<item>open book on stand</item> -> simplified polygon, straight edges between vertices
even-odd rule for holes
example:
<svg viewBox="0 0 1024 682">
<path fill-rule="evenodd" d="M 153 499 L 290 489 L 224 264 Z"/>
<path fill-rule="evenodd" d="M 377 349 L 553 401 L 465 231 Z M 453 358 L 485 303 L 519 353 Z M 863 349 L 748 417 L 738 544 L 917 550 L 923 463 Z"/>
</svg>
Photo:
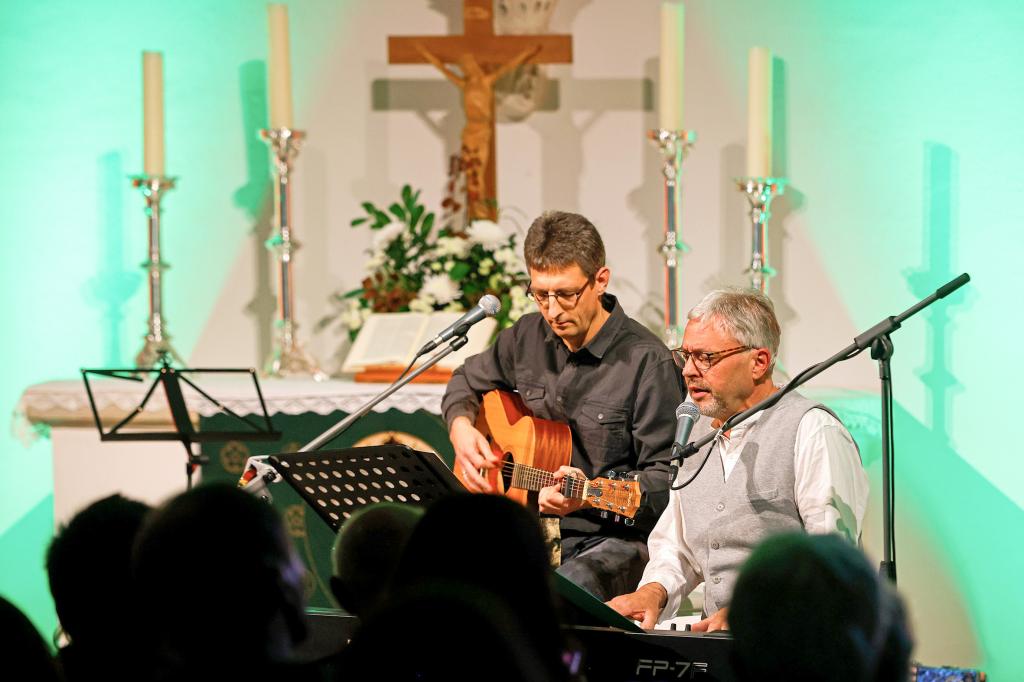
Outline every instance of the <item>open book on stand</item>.
<svg viewBox="0 0 1024 682">
<path fill-rule="evenodd" d="M 423 313 L 405 312 L 401 313 L 374 313 L 364 323 L 343 364 L 342 372 L 355 374 L 355 380 L 365 382 L 390 382 L 396 379 L 422 346 L 464 315 L 464 312 L 443 312 Z M 489 344 L 496 328 L 495 320 L 487 317 L 471 327 L 468 333 L 468 342 L 463 348 L 445 357 L 436 365 L 419 376 L 415 381 L 426 383 L 446 383 L 454 370 L 467 358 L 484 350 Z M 433 353 L 424 356 L 420 361 L 426 361 Z"/>
</svg>

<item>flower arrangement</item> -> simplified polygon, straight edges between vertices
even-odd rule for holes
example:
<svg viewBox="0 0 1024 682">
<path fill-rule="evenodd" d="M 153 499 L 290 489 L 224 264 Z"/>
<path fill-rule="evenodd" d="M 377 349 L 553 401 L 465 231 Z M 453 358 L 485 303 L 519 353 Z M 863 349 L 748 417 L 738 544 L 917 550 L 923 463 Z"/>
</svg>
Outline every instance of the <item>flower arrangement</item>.
<svg viewBox="0 0 1024 682">
<path fill-rule="evenodd" d="M 441 311 L 458 312 L 470 309 L 485 293 L 497 296 L 503 304 L 496 318 L 498 329 L 506 328 L 531 308 L 525 287 L 525 267 L 516 252 L 516 238 L 493 221 L 476 219 L 460 231 L 449 225 L 435 231 L 435 215 L 419 203 L 420 192 L 407 185 L 402 188 L 400 200 L 383 209 L 370 202 L 362 203 L 366 215 L 352 220 L 352 227 L 368 226 L 373 232 L 373 240 L 366 265 L 367 275 L 359 288 L 332 296 L 340 312 L 321 321 L 320 328 L 338 320 L 353 339 L 369 315 L 375 312 L 418 312 Z"/>
</svg>

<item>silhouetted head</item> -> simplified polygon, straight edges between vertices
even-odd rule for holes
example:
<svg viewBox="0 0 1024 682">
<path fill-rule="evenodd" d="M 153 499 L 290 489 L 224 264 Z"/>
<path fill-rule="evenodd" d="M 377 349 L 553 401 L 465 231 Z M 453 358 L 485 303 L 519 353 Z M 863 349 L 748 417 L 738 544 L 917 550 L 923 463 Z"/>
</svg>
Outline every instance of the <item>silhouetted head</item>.
<svg viewBox="0 0 1024 682">
<path fill-rule="evenodd" d="M 131 575 L 132 548 L 144 517 L 150 508 L 144 503 L 113 495 L 93 503 L 77 513 L 54 537 L 47 552 L 46 565 L 50 589 L 62 628 L 69 640 L 79 648 L 125 646 L 124 639 L 132 632 L 135 601 Z"/>
<path fill-rule="evenodd" d="M 362 508 L 346 520 L 339 533 L 333 551 L 333 574 L 331 578 L 331 589 L 339 605 L 345 610 L 362 617 L 382 600 L 386 594 L 408 540 L 423 513 L 422 509 L 417 506 L 384 502 Z"/>
<path fill-rule="evenodd" d="M 419 583 L 383 606 L 366 620 L 345 651 L 340 666 L 345 680 L 393 680 L 397 682 L 450 682 L 462 680 L 487 680 L 491 682 L 550 682 L 567 679 L 563 668 L 550 669 L 543 652 L 536 649 L 535 642 L 506 603 L 487 590 L 453 581 L 429 581 Z M 398 623 L 415 623 L 415 634 L 404 638 L 396 647 L 396 627 Z"/>
<path fill-rule="evenodd" d="M 60 679 L 52 657 L 46 643 L 29 619 L 13 604 L 0 596 L 0 675 L 2 679 L 20 679 L 44 682 L 55 682 Z"/>
<path fill-rule="evenodd" d="M 814 535 L 791 533 L 769 538 L 753 552 L 738 578 L 727 620 L 735 637 L 734 654 L 737 671 L 743 680 L 764 680 L 773 679 L 865 682 L 907 679 L 911 644 L 899 598 L 879 578 L 862 553 L 838 535 Z"/>
<path fill-rule="evenodd" d="M 523 631 L 531 638 L 530 646 L 553 671 L 561 668 L 562 638 L 555 607 L 549 559 L 537 518 L 522 506 L 502 496 L 485 494 L 455 494 L 437 501 L 428 509 L 411 536 L 393 583 L 395 590 L 414 589 L 423 584 L 446 581 L 492 594 L 504 603 Z"/>
<path fill-rule="evenodd" d="M 138 537 L 134 559 L 135 574 L 148 616 L 147 623 L 159 640 L 161 665 L 174 669 L 187 669 L 200 664 L 213 668 L 257 666 L 261 661 L 280 661 L 289 658 L 293 645 L 305 636 L 302 590 L 304 570 L 287 539 L 281 519 L 268 504 L 233 486 L 214 484 L 201 486 L 172 499 L 149 515 Z"/>
</svg>

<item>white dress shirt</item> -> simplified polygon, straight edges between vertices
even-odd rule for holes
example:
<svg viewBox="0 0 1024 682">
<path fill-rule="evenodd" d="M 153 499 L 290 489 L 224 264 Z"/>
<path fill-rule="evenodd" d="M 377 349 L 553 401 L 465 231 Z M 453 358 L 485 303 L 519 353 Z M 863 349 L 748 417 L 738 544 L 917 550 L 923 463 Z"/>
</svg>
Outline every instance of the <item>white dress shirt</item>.
<svg viewBox="0 0 1024 682">
<path fill-rule="evenodd" d="M 858 541 L 868 498 L 868 481 L 852 438 L 844 426 L 827 411 L 814 407 L 803 416 L 797 430 L 794 455 L 795 487 L 794 496 L 804 529 L 810 533 L 839 532 L 854 542 Z M 671 491 L 668 506 L 649 536 L 648 542 L 650 557 L 639 585 L 658 582 L 668 591 L 668 601 L 661 614 L 662 620 L 674 617 L 681 602 L 703 579 L 687 537 L 680 496 L 683 491 Z M 732 471 L 748 438 L 755 437 L 761 413 L 757 413 L 725 434 L 716 436 L 716 447 L 707 466 L 718 465 L 726 481 Z"/>
</svg>

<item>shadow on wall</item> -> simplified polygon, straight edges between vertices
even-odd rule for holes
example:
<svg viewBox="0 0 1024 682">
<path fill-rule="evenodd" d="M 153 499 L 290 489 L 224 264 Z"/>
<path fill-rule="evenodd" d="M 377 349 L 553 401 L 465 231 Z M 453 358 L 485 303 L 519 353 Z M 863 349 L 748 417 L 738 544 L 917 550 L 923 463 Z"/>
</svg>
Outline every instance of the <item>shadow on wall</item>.
<svg viewBox="0 0 1024 682">
<path fill-rule="evenodd" d="M 272 332 L 276 307 L 276 296 L 271 284 L 273 280 L 271 256 L 264 245 L 273 230 L 273 206 L 272 179 L 268 148 L 259 135 L 259 131 L 268 127 L 267 106 L 266 65 L 263 60 L 253 60 L 244 63 L 239 70 L 239 80 L 242 116 L 241 126 L 246 156 L 246 183 L 234 193 L 233 204 L 245 212 L 251 223 L 254 270 L 253 294 L 244 311 L 253 319 L 257 356 L 260 362 L 270 357 L 272 346 Z"/>
<path fill-rule="evenodd" d="M 638 282 L 619 276 L 619 282 L 623 287 L 638 293 L 643 304 L 634 316 L 661 337 L 665 332 L 665 262 L 659 250 L 664 241 L 664 189 L 663 160 L 656 143 L 647 140 L 648 131 L 659 127 L 653 109 L 653 83 L 657 80 L 659 61 L 656 57 L 645 61 L 640 94 L 644 113 L 642 130 L 636 131 L 636 139 L 623 141 L 628 144 L 636 144 L 638 140 L 642 141 L 642 179 L 640 185 L 629 192 L 627 202 L 638 222 L 644 226 L 640 241 L 647 263 L 647 277 L 645 282 Z M 681 212 L 686 215 L 686 200 L 685 169 L 681 175 L 682 187 Z M 684 219 L 681 228 L 681 241 L 686 242 L 687 226 Z M 679 268 L 685 268 L 687 255 L 684 253 L 679 261 Z"/>
<path fill-rule="evenodd" d="M 916 298 L 923 298 L 934 293 L 936 287 L 949 281 L 960 273 L 953 270 L 954 239 L 958 209 L 958 158 L 950 148 L 942 144 L 927 142 L 924 146 L 922 253 L 921 268 L 904 270 L 909 290 Z M 928 327 L 928 340 L 926 366 L 918 371 L 918 375 L 928 388 L 928 413 L 930 423 L 935 427 L 942 427 L 947 423 L 954 394 L 962 391 L 962 386 L 951 373 L 948 364 L 951 353 L 949 345 L 949 328 L 955 309 L 951 307 L 965 302 L 962 294 L 933 304 L 924 314 Z"/>
<path fill-rule="evenodd" d="M 121 153 L 109 152 L 99 158 L 98 175 L 99 214 L 97 218 L 99 248 L 98 252 L 97 275 L 89 279 L 84 288 L 84 297 L 89 305 L 99 310 L 103 354 L 102 365 L 108 367 L 120 367 L 133 362 L 133 354 L 138 348 L 129 348 L 127 354 L 122 346 L 124 314 L 124 307 L 141 285 L 144 277 L 139 269 L 128 269 L 123 245 L 136 242 L 127 239 L 123 217 L 125 188 L 131 187 L 124 172 Z M 142 318 L 130 335 L 140 349 L 146 330 Z M 140 194 L 138 198 L 138 219 L 141 228 L 144 202 Z M 145 252 L 141 252 L 137 259 L 128 258 L 128 262 L 143 262 Z"/>
</svg>

